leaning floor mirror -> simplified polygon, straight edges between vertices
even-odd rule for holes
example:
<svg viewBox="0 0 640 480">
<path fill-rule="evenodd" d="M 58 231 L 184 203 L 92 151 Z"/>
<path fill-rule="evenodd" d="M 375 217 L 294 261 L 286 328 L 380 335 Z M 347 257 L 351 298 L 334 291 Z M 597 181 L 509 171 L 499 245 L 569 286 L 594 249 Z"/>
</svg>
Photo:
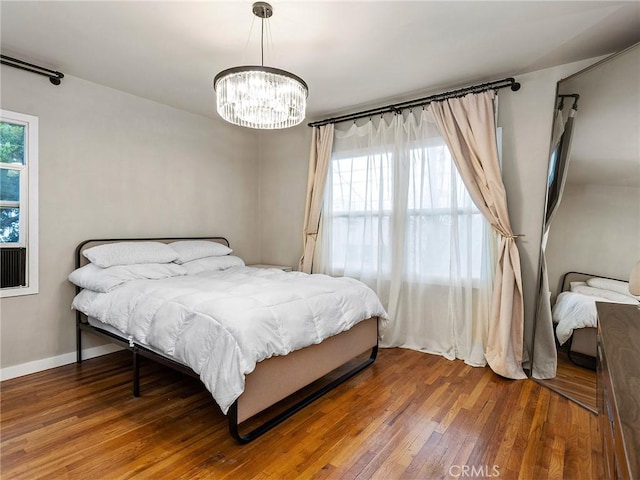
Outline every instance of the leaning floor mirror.
<svg viewBox="0 0 640 480">
<path fill-rule="evenodd" d="M 548 184 L 543 230 L 538 304 L 533 352 L 534 365 L 532 376 L 550 388 L 596 412 L 596 380 L 595 369 L 597 317 L 594 300 L 587 297 L 630 303 L 636 301 L 620 282 L 628 282 L 630 274 L 640 255 L 640 43 L 558 82 L 553 134 L 551 141 Z"/>
</svg>

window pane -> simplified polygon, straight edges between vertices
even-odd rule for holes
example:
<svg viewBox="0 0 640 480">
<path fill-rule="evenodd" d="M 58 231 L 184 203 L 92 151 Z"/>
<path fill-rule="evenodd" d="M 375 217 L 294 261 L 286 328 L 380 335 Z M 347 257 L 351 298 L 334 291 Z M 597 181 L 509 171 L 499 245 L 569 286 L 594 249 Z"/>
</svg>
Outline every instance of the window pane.
<svg viewBox="0 0 640 480">
<path fill-rule="evenodd" d="M 24 164 L 25 130 L 25 126 L 6 122 L 0 122 L 0 163 L 15 163 Z"/>
<path fill-rule="evenodd" d="M 335 159 L 332 163 L 333 195 L 332 204 L 334 212 L 376 212 L 390 210 L 392 203 L 392 174 L 391 155 L 386 153 L 352 158 Z"/>
<path fill-rule="evenodd" d="M 374 275 L 379 272 L 385 274 L 389 274 L 391 257 L 390 244 L 390 215 L 356 215 L 334 217 L 332 224 L 332 254 L 331 267 L 337 271 L 344 271 L 344 273 L 357 272 L 363 276 Z"/>
<path fill-rule="evenodd" d="M 448 149 L 443 143 L 411 150 L 410 174 L 409 178 L 408 215 L 406 237 L 406 259 L 405 271 L 412 279 L 428 281 L 432 278 L 448 280 L 453 271 L 454 275 L 479 277 L 483 250 L 483 221 L 481 215 L 473 203 L 455 166 Z"/>
<path fill-rule="evenodd" d="M 0 168 L 0 201 L 7 201 L 16 202 L 20 201 L 20 171 L 3 168 Z"/>
<path fill-rule="evenodd" d="M 480 213 L 468 211 L 453 211 L 449 214 L 437 215 L 412 215 L 408 218 L 405 265 L 405 271 L 412 279 L 427 281 L 432 278 L 449 279 L 452 273 L 456 276 L 480 278 L 483 254 L 484 228 L 484 219 Z"/>
<path fill-rule="evenodd" d="M 19 243 L 19 221 L 20 213 L 19 208 L 0 208 L 0 243 Z"/>
</svg>

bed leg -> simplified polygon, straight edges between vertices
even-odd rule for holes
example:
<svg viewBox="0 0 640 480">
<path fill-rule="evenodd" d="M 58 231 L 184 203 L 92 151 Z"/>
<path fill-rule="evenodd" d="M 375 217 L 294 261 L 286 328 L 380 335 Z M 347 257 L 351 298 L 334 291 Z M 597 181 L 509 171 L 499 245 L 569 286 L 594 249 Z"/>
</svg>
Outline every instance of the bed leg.
<svg viewBox="0 0 640 480">
<path fill-rule="evenodd" d="M 76 361 L 79 365 L 82 361 L 82 343 L 81 330 L 79 326 L 76 326 L 76 344 L 77 356 Z"/>
<path fill-rule="evenodd" d="M 249 443 L 284 421 L 300 410 L 346 381 L 374 362 L 377 356 L 378 350 L 378 345 L 375 345 L 372 349 L 369 357 L 341 376 L 318 390 L 310 394 L 306 397 L 244 435 L 239 432 L 238 415 L 238 410 L 237 399 L 231 406 L 227 414 L 229 431 L 232 437 L 241 444 Z"/>
<path fill-rule="evenodd" d="M 140 382 L 139 365 L 139 361 L 138 348 L 134 347 L 132 351 L 133 355 L 133 397 L 140 397 Z"/>
</svg>

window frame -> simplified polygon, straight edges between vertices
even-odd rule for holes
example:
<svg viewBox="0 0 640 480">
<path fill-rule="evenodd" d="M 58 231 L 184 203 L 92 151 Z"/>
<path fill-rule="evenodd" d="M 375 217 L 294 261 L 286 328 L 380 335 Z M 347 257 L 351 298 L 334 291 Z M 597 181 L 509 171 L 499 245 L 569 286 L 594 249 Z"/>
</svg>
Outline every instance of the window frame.
<svg viewBox="0 0 640 480">
<path fill-rule="evenodd" d="M 31 115 L 0 109 L 0 121 L 25 126 L 25 156 L 23 165 L 3 164 L 0 167 L 21 171 L 20 178 L 20 198 L 19 202 L 20 216 L 20 239 L 18 243 L 0 243 L 0 248 L 13 248 L 17 247 L 26 248 L 26 263 L 25 270 L 26 286 L 8 287 L 0 288 L 0 298 L 37 294 L 39 290 L 38 259 L 38 174 L 38 117 Z"/>
</svg>

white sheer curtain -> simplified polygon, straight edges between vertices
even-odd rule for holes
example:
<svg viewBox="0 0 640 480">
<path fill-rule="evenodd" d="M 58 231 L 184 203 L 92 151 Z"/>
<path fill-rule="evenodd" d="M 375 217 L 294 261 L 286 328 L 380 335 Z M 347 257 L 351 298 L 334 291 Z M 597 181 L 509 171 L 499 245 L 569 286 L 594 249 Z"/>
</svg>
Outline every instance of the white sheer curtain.
<svg viewBox="0 0 640 480">
<path fill-rule="evenodd" d="M 392 320 L 382 333 L 382 346 L 399 346 L 442 355 L 450 359 L 458 358 L 473 366 L 486 366 L 484 355 L 488 326 L 488 319 L 496 240 L 489 225 L 473 203 L 455 167 L 445 143 L 428 111 L 420 110 L 403 116 L 396 115 L 388 121 L 377 118 L 361 126 L 355 124 L 336 126 L 332 158 L 328 173 L 318 254 L 314 262 L 314 271 L 358 278 L 373 288 L 382 300 Z"/>
</svg>

